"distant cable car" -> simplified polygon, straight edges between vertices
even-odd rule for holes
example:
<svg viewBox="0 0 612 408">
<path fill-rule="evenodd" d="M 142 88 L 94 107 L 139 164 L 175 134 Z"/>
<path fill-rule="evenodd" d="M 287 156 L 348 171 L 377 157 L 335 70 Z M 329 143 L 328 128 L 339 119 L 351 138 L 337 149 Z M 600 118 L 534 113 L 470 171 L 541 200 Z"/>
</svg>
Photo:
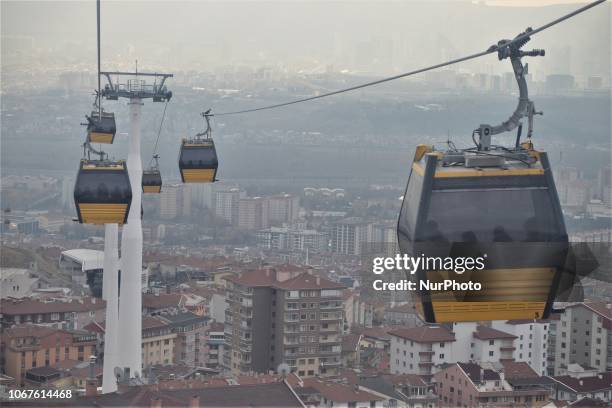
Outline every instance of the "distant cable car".
<svg viewBox="0 0 612 408">
<path fill-rule="evenodd" d="M 125 161 L 94 160 L 82 159 L 79 168 L 74 190 L 74 198 L 79 222 L 86 224 L 99 224 L 113 223 L 122 224 L 126 223 L 132 199 L 132 191 Z"/>
<path fill-rule="evenodd" d="M 218 160 L 215 145 L 211 135 L 212 131 L 210 125 L 210 109 L 202 114 L 206 121 L 207 127 L 205 131 L 197 134 L 194 138 L 188 139 L 183 139 L 180 150 L 179 159 L 179 167 L 181 174 L 182 181 L 185 183 L 210 183 L 215 181 L 218 167 Z"/>
<path fill-rule="evenodd" d="M 159 157 L 156 153 L 153 157 L 154 162 L 155 161 L 154 165 L 143 171 L 142 180 L 142 188 L 144 193 L 160 193 L 162 185 L 162 179 L 161 174 L 159 168 L 158 159 Z"/>
<path fill-rule="evenodd" d="M 87 129 L 90 142 L 95 143 L 112 144 L 116 133 L 116 123 L 114 113 L 94 110 L 88 118 L 88 124 Z"/>
<path fill-rule="evenodd" d="M 468 321 L 547 318 L 551 311 L 560 278 L 566 262 L 568 240 L 559 200 L 546 153 L 534 149 L 531 140 L 534 106 L 528 97 L 521 57 L 543 55 L 543 51 L 520 52 L 523 43 L 499 49 L 499 59 L 510 57 L 519 86 L 519 104 L 510 119 L 498 126 L 482 125 L 472 133 L 477 148 L 458 150 L 449 142 L 448 150 L 436 150 L 431 146 L 419 145 L 416 149 L 398 223 L 398 241 L 401 252 L 428 261 L 410 277 L 416 277 L 417 311 L 426 322 Z M 511 148 L 491 145 L 491 135 L 511 130 L 519 126 L 515 145 Z M 529 119 L 528 142 L 520 143 L 521 123 L 523 116 Z M 470 259 L 481 259 L 482 269 L 471 263 L 457 269 L 455 262 Z M 446 282 L 460 284 L 445 288 L 431 284 Z M 469 282 L 481 284 L 481 291 L 469 286 Z M 449 260 L 454 263 L 448 270 L 441 262 Z"/>
</svg>

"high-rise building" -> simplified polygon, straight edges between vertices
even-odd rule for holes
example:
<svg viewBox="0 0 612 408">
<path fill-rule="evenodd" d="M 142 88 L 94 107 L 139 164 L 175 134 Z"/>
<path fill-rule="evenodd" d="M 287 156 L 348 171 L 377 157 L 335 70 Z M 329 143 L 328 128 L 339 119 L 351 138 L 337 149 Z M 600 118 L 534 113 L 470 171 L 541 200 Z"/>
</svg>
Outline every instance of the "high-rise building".
<svg viewBox="0 0 612 408">
<path fill-rule="evenodd" d="M 268 218 L 271 224 L 280 224 L 284 223 L 291 224 L 299 217 L 299 197 L 288 194 L 281 194 L 268 197 L 269 205 L 269 211 Z"/>
<path fill-rule="evenodd" d="M 247 197 L 239 199 L 238 220 L 238 227 L 241 228 L 250 230 L 267 228 L 269 224 L 268 220 L 269 208 L 269 202 L 266 198 L 258 197 Z"/>
<path fill-rule="evenodd" d="M 342 290 L 344 286 L 330 280 L 304 272 L 292 277 L 281 281 L 283 277 L 273 269 L 266 269 L 247 272 L 241 275 L 227 278 L 228 306 L 226 310 L 224 355 L 224 365 L 234 373 L 247 372 L 266 372 L 277 369 L 280 364 L 286 364 L 300 376 L 331 375 L 336 374 L 341 365 L 342 321 L 343 317 Z"/>
<path fill-rule="evenodd" d="M 224 220 L 231 225 L 238 225 L 239 217 L 239 201 L 246 194 L 238 188 L 230 188 L 217 191 L 215 195 L 215 216 Z"/>
<path fill-rule="evenodd" d="M 361 255 L 363 248 L 363 246 L 367 244 L 370 239 L 370 232 L 371 228 L 369 224 L 360 218 L 354 217 L 342 220 L 334 224 L 331 230 L 331 248 L 332 252 L 348 255 Z"/>
<path fill-rule="evenodd" d="M 191 194 L 191 186 L 183 184 L 171 184 L 163 187 L 160 196 L 160 202 L 159 206 L 160 212 L 160 218 L 170 220 L 180 216 L 190 216 L 192 203 Z"/>
</svg>

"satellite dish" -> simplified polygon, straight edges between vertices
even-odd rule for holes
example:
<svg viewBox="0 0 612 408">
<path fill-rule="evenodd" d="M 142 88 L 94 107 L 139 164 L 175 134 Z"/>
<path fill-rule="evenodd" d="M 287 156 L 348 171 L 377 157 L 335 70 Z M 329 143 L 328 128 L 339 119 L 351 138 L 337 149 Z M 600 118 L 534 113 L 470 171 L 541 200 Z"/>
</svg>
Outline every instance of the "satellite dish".
<svg viewBox="0 0 612 408">
<path fill-rule="evenodd" d="M 276 371 L 277 371 L 277 374 L 279 374 L 283 376 L 285 376 L 291 373 L 291 369 L 289 365 L 285 363 L 280 363 L 282 364 L 279 364 Z"/>
</svg>

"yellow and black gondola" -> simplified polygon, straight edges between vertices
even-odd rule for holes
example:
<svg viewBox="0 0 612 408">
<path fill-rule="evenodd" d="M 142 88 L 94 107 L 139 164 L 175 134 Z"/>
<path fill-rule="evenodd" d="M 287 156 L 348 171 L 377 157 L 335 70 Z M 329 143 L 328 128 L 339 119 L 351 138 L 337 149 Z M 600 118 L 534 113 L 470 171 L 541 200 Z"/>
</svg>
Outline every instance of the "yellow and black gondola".
<svg viewBox="0 0 612 408">
<path fill-rule="evenodd" d="M 423 268 L 410 276 L 417 279 L 417 285 L 453 281 L 464 283 L 472 282 L 481 284 L 481 290 L 417 290 L 417 311 L 427 322 L 434 322 L 546 318 L 550 312 L 567 251 L 567 235 L 559 201 L 545 152 L 533 152 L 538 161 L 527 168 L 522 162 L 505 160 L 497 166 L 472 168 L 465 165 L 445 166 L 442 153 L 421 145 L 417 149 L 406 190 L 398 224 L 398 241 L 401 252 L 417 257 L 465 259 L 483 257 L 485 267 L 461 273 L 435 268 Z"/>
<path fill-rule="evenodd" d="M 179 165 L 182 181 L 185 183 L 211 183 L 215 181 L 218 167 L 218 160 L 215 145 L 213 139 L 184 139 L 181 144 L 179 161 Z"/>
<path fill-rule="evenodd" d="M 560 280 L 567 268 L 568 239 L 560 204 L 547 155 L 534 149 L 531 140 L 535 110 L 533 102 L 529 99 L 525 76 L 526 70 L 521 61 L 523 56 L 544 56 L 544 50 L 521 51 L 529 36 L 505 47 L 509 40 L 499 42 L 498 59 L 510 58 L 519 90 L 519 103 L 510 118 L 497 126 L 482 124 L 471 134 L 476 147 L 459 150 L 449 141 L 449 150 L 438 150 L 426 145 L 417 146 L 398 222 L 398 243 L 402 253 L 424 259 L 428 263 L 408 276 L 416 279 L 417 311 L 428 322 L 468 321 L 546 318 L 551 313 Z M 491 136 L 510 131 L 518 127 L 515 144 L 511 148 L 491 144 Z M 528 117 L 528 142 L 520 143 L 522 126 L 520 120 Z M 442 267 L 438 260 L 450 260 L 452 264 L 470 262 L 459 269 Z"/>
<path fill-rule="evenodd" d="M 123 224 L 127 222 L 132 196 L 130 182 L 125 161 L 92 160 L 82 159 L 79 168 L 74 191 L 74 197 L 79 223 L 99 225 L 109 223 Z"/>
<path fill-rule="evenodd" d="M 116 133 L 116 123 L 114 113 L 101 111 L 92 111 L 91 115 L 88 119 L 88 125 L 87 129 L 90 142 L 95 143 L 112 144 Z"/>
<path fill-rule="evenodd" d="M 160 171 L 157 169 L 150 169 L 143 171 L 142 180 L 142 188 L 144 193 L 160 193 L 162 186 L 162 179 Z"/>
</svg>

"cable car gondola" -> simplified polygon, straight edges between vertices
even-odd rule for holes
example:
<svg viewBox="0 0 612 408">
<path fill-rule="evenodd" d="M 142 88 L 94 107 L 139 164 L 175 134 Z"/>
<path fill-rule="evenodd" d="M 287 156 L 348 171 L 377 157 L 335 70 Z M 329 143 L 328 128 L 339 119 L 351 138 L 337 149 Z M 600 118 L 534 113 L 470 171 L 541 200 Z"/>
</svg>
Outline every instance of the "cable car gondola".
<svg viewBox="0 0 612 408">
<path fill-rule="evenodd" d="M 79 223 L 99 225 L 109 223 L 126 224 L 132 198 L 132 191 L 125 161 L 113 161 L 103 159 L 99 160 L 81 159 L 74 191 L 74 197 Z"/>
<path fill-rule="evenodd" d="M 179 157 L 179 165 L 182 181 L 185 183 L 210 183 L 215 182 L 218 165 L 218 160 L 215 145 L 211 135 L 210 118 L 210 109 L 202 114 L 206 121 L 207 127 L 205 131 L 197 134 L 194 138 L 182 140 Z"/>
<path fill-rule="evenodd" d="M 509 47 L 499 47 L 499 59 L 510 58 L 519 87 L 520 94 L 518 107 L 509 120 L 498 126 L 481 125 L 473 134 L 476 148 L 459 150 L 450 143 L 448 150 L 438 150 L 431 146 L 419 145 L 416 149 L 398 223 L 398 242 L 402 254 L 434 260 L 408 277 L 416 279 L 417 311 L 426 322 L 438 322 L 547 318 L 551 310 L 557 288 L 566 260 L 568 240 L 560 204 L 546 153 L 535 150 L 531 142 L 534 106 L 528 97 L 521 56 L 545 55 L 543 51 L 520 51 L 525 41 Z M 459 271 L 442 268 L 437 260 L 480 258 L 484 267 Z M 516 146 L 509 148 L 492 145 L 490 136 L 517 128 Z M 447 282 L 481 283 L 481 290 L 466 286 L 442 288 L 431 283 Z M 529 120 L 528 142 L 520 143 L 521 123 L 523 116 Z"/>
<path fill-rule="evenodd" d="M 160 193 L 162 185 L 162 179 L 161 174 L 159 168 L 158 160 L 159 156 L 155 154 L 152 160 L 154 160 L 155 164 L 146 170 L 143 171 L 142 180 L 142 188 L 144 193 Z"/>
<path fill-rule="evenodd" d="M 88 118 L 88 124 L 87 129 L 90 142 L 95 143 L 112 144 L 116 133 L 116 125 L 114 113 L 94 110 Z"/>
</svg>

